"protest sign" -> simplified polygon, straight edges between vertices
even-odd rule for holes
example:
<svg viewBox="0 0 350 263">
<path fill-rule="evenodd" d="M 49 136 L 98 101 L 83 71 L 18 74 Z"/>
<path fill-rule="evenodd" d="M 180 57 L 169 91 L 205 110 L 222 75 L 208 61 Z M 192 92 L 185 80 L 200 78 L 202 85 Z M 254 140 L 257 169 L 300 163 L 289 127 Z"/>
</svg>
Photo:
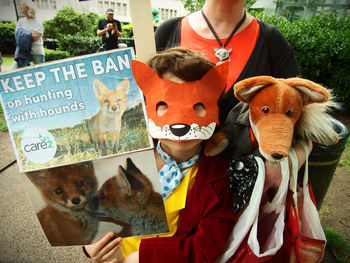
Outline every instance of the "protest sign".
<svg viewBox="0 0 350 263">
<path fill-rule="evenodd" d="M 6 73 L 0 75 L 0 88 L 1 100 L 20 170 L 25 173 L 23 181 L 43 230 L 50 244 L 54 246 L 64 246 L 90 244 L 111 230 L 121 237 L 167 233 L 168 227 L 154 157 L 152 140 L 147 133 L 145 108 L 143 96 L 134 79 L 131 70 L 131 61 L 134 57 L 133 49 L 121 49 L 43 64 Z"/>
<path fill-rule="evenodd" d="M 152 142 L 147 133 L 143 97 L 132 76 L 130 63 L 134 56 L 132 48 L 73 58 L 52 63 L 47 63 L 6 73 L 0 75 L 0 87 L 1 101 L 19 166 L 21 172 L 30 171 L 74 163 L 103 157 L 148 149 L 152 149 Z"/>
</svg>

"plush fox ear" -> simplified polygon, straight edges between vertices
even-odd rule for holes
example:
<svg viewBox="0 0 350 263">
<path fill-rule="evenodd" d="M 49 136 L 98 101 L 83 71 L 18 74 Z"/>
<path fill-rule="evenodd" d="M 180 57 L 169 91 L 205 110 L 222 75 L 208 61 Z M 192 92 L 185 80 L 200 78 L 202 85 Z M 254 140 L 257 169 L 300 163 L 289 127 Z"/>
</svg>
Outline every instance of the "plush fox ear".
<svg viewBox="0 0 350 263">
<path fill-rule="evenodd" d="M 273 84 L 275 84 L 279 81 L 273 77 L 269 76 L 257 76 L 259 77 L 254 77 L 248 78 L 238 82 L 234 85 L 234 93 L 237 98 L 242 102 L 247 103 L 249 103 L 254 95 L 261 89 L 266 86 Z"/>
<path fill-rule="evenodd" d="M 304 79 L 300 78 L 290 78 L 285 80 L 284 79 L 284 83 L 296 89 L 301 93 L 304 105 L 307 105 L 311 103 L 323 103 L 329 100 L 329 93 L 326 89 L 319 85 L 309 80 Z"/>
<path fill-rule="evenodd" d="M 141 62 L 136 60 L 132 60 L 131 62 L 132 72 L 135 80 L 137 84 L 142 91 L 145 95 L 146 97 L 153 85 L 156 85 L 157 81 L 159 81 L 160 77 L 158 75 L 152 68 L 145 64 Z"/>
<path fill-rule="evenodd" d="M 105 92 L 106 93 L 108 90 L 108 88 L 101 82 L 97 79 L 94 79 L 93 84 L 93 86 L 95 93 L 97 97 L 97 98 L 101 98 Z"/>
</svg>

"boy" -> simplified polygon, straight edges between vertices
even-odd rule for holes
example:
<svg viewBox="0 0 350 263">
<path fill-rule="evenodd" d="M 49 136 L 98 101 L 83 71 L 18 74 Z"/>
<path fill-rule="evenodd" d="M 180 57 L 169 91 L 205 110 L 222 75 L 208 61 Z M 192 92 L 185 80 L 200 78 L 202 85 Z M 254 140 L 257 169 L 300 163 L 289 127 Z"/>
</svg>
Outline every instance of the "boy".
<svg viewBox="0 0 350 263">
<path fill-rule="evenodd" d="M 155 155 L 166 213 L 170 231 L 168 234 L 141 238 L 137 237 L 112 239 L 114 233 L 109 233 L 96 243 L 83 247 L 85 253 L 96 262 L 106 262 L 121 246 L 126 262 L 213 262 L 223 253 L 226 242 L 236 221 L 236 217 L 232 212 L 232 197 L 227 176 L 227 163 L 219 157 L 206 157 L 201 154 L 201 142 L 211 137 L 218 122 L 218 100 L 225 87 L 228 69 L 228 62 L 217 66 L 202 57 L 198 53 L 182 48 L 172 48 L 154 56 L 148 63 L 149 66 L 137 61 L 133 61 L 132 68 L 135 79 L 145 96 L 149 120 L 148 129 L 151 136 L 159 141 L 155 151 Z M 117 262 L 115 259 L 109 262 Z"/>
</svg>

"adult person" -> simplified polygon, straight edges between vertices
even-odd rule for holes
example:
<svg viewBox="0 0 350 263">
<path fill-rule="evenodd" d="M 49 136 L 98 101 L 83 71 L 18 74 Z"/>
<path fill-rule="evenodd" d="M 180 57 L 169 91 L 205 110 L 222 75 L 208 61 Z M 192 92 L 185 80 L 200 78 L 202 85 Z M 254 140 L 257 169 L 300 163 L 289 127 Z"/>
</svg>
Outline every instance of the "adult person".
<svg viewBox="0 0 350 263">
<path fill-rule="evenodd" d="M 97 32 L 97 36 L 102 36 L 102 42 L 104 46 L 105 49 L 108 50 L 116 49 L 119 47 L 118 44 L 118 38 L 123 36 L 122 35 L 122 30 L 120 21 L 114 19 L 114 11 L 111 7 L 106 10 L 106 18 L 98 20 Z"/>
<path fill-rule="evenodd" d="M 156 46 L 159 51 L 175 46 L 180 46 L 198 51 L 209 60 L 215 63 L 220 63 L 227 60 L 229 61 L 230 67 L 225 96 L 220 103 L 220 123 L 224 122 L 229 112 L 238 102 L 234 95 L 233 86 L 236 82 L 250 77 L 262 75 L 269 75 L 278 78 L 297 77 L 300 73 L 292 48 L 275 26 L 266 23 L 258 20 L 245 11 L 245 0 L 206 0 L 202 9 L 184 17 L 170 19 L 162 23 L 155 32 Z M 279 166 L 266 165 L 266 174 L 265 189 L 278 187 L 281 179 Z M 296 149 L 298 158 L 301 164 L 305 161 L 304 150 L 297 144 Z M 310 149 L 312 149 L 312 145 L 310 141 L 308 143 Z"/>
<path fill-rule="evenodd" d="M 20 12 L 25 16 L 22 18 L 20 18 L 16 26 L 15 35 L 16 43 L 15 60 L 13 66 L 14 69 L 23 67 L 28 66 L 31 61 L 37 64 L 45 62 L 45 56 L 42 36 L 44 32 L 44 28 L 42 23 L 36 19 L 36 7 L 34 3 L 30 0 L 22 0 L 20 3 Z"/>
<path fill-rule="evenodd" d="M 237 217 L 232 212 L 229 181 L 226 175 L 227 164 L 220 156 L 206 157 L 201 153 L 201 142 L 212 135 L 214 128 L 210 129 L 208 125 L 218 122 L 218 108 L 217 101 L 225 85 L 228 69 L 227 64 L 218 66 L 202 57 L 195 52 L 182 48 L 173 48 L 154 56 L 148 63 L 149 67 L 142 63 L 136 61 L 132 66 L 133 73 L 138 84 L 143 91 L 146 98 L 149 121 L 148 129 L 151 136 L 160 140 L 154 152 L 159 173 L 159 177 L 170 233 L 165 235 L 144 237 L 119 238 L 112 240 L 113 233 L 109 233 L 95 243 L 84 247 L 85 253 L 96 262 L 117 262 L 108 260 L 121 246 L 126 262 L 214 262 L 224 251 L 226 242 L 235 222 Z M 206 133 L 198 129 L 186 129 L 191 124 L 201 124 Z M 205 94 L 211 93 L 209 99 Z M 167 132 L 158 132 L 158 128 L 162 130 Z M 217 85 L 213 91 L 213 83 Z"/>
</svg>

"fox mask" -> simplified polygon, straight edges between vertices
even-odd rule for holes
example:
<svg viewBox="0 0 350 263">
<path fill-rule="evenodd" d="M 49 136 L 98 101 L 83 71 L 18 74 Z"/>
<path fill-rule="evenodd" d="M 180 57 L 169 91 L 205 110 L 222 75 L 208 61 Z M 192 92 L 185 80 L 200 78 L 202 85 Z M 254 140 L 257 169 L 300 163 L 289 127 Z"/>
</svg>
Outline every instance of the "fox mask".
<svg viewBox="0 0 350 263">
<path fill-rule="evenodd" d="M 217 103 L 220 96 L 225 88 L 228 71 L 228 63 L 223 63 L 209 70 L 200 80 L 180 83 L 161 78 L 151 67 L 139 61 L 132 60 L 132 71 L 136 82 L 146 97 L 146 105 L 148 117 L 148 129 L 151 137 L 159 139 L 168 139 L 176 141 L 200 139 L 203 140 L 209 139 L 212 135 L 218 122 L 218 117 L 219 109 Z M 166 105 L 166 110 L 161 114 L 157 113 L 157 108 L 161 105 Z M 196 108 L 199 104 L 205 110 L 203 115 L 197 113 Z"/>
</svg>

